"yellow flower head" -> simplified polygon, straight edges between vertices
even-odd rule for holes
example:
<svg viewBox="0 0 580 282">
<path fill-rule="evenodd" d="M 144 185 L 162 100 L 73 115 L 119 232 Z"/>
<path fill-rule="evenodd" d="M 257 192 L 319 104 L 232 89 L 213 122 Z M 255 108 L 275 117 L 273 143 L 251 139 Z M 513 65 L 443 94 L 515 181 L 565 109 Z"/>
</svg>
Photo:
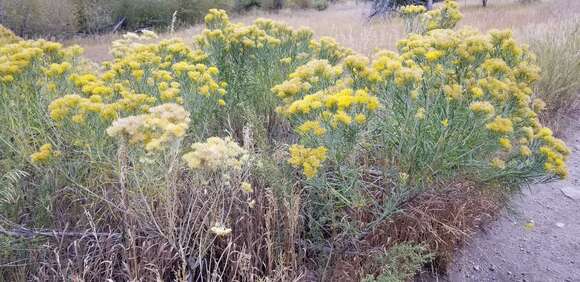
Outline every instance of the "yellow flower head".
<svg viewBox="0 0 580 282">
<path fill-rule="evenodd" d="M 495 109 L 491 103 L 487 101 L 475 101 L 477 102 L 472 102 L 469 107 L 473 112 L 477 113 L 481 113 L 490 116 L 488 115 L 492 115 L 495 113 Z"/>
<path fill-rule="evenodd" d="M 404 15 L 416 15 L 424 13 L 427 11 L 424 5 L 407 5 L 402 8 L 401 11 Z"/>
<path fill-rule="evenodd" d="M 532 155 L 532 152 L 528 146 L 524 145 L 523 144 L 520 148 L 520 155 L 524 157 L 528 157 Z"/>
<path fill-rule="evenodd" d="M 247 182 L 242 182 L 241 184 L 241 188 L 243 192 L 248 193 L 252 193 L 254 191 L 251 184 Z"/>
<path fill-rule="evenodd" d="M 513 148 L 512 147 L 511 141 L 507 138 L 503 138 L 503 137 L 499 139 L 499 143 L 503 150 L 508 151 L 509 151 Z"/>
<path fill-rule="evenodd" d="M 357 124 L 361 124 L 365 123 L 367 119 L 365 115 L 361 113 L 360 113 L 356 115 L 354 119 Z"/>
<path fill-rule="evenodd" d="M 34 153 L 30 156 L 31 162 L 34 164 L 39 164 L 47 162 L 53 155 L 53 148 L 51 144 L 45 144 L 40 147 L 38 151 Z"/>
<path fill-rule="evenodd" d="M 327 149 L 324 147 L 310 148 L 306 148 L 301 145 L 292 145 L 290 148 L 290 153 L 291 157 L 288 161 L 292 166 L 297 167 L 302 167 L 305 174 L 307 178 L 311 178 L 316 175 L 323 162 L 326 158 Z"/>
<path fill-rule="evenodd" d="M 318 121 L 306 121 L 301 125 L 297 127 L 297 132 L 301 135 L 305 135 L 309 133 L 311 133 L 315 135 L 320 137 L 324 135 L 326 133 L 326 129 L 322 127 L 320 122 Z"/>
<path fill-rule="evenodd" d="M 503 118 L 499 116 L 497 116 L 494 120 L 486 125 L 486 128 L 491 131 L 496 133 L 503 134 L 508 134 L 512 132 L 513 132 L 513 127 L 512 122 L 511 120 L 507 118 Z"/>
</svg>

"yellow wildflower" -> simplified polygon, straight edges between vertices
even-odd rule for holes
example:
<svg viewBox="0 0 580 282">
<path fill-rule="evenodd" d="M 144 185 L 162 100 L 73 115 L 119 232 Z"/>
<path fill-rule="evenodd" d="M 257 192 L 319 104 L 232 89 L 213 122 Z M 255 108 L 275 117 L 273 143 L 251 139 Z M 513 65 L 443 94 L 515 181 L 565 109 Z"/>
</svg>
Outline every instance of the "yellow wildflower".
<svg viewBox="0 0 580 282">
<path fill-rule="evenodd" d="M 527 157 L 531 156 L 532 154 L 532 152 L 528 146 L 524 145 L 521 146 L 519 151 L 522 156 Z"/>
<path fill-rule="evenodd" d="M 502 138 L 499 139 L 499 143 L 503 150 L 508 151 L 510 151 L 512 149 L 512 145 L 510 140 L 502 137 Z"/>
<path fill-rule="evenodd" d="M 305 135 L 309 133 L 312 133 L 317 136 L 322 136 L 326 133 L 326 129 L 322 127 L 320 122 L 318 121 L 306 121 L 301 125 L 297 127 L 297 132 L 301 135 Z"/>
<path fill-rule="evenodd" d="M 254 191 L 251 184 L 247 182 L 242 182 L 241 184 L 241 188 L 243 192 L 248 193 L 252 193 Z"/>
<path fill-rule="evenodd" d="M 354 119 L 357 124 L 361 124 L 365 123 L 367 119 L 365 115 L 361 113 L 360 113 L 356 115 Z"/>
<path fill-rule="evenodd" d="M 40 147 L 38 151 L 34 153 L 30 156 L 31 162 L 34 164 L 40 164 L 45 162 L 49 160 L 49 159 L 53 154 L 53 148 L 51 144 L 45 144 Z"/>
<path fill-rule="evenodd" d="M 486 101 L 475 101 L 477 102 L 472 102 L 469 107 L 473 112 L 478 113 L 482 113 L 486 115 L 492 115 L 496 112 L 493 106 L 490 102 Z"/>
<path fill-rule="evenodd" d="M 305 174 L 307 178 L 311 178 L 315 176 L 323 162 L 326 158 L 327 149 L 322 146 L 315 148 L 306 148 L 301 145 L 292 145 L 290 148 L 290 153 L 291 157 L 288 161 L 292 166 L 297 167 L 302 167 Z"/>
<path fill-rule="evenodd" d="M 511 120 L 507 118 L 503 118 L 499 116 L 497 116 L 494 120 L 486 125 L 486 128 L 493 132 L 501 134 L 507 134 L 513 132 L 513 127 L 512 122 Z"/>
</svg>

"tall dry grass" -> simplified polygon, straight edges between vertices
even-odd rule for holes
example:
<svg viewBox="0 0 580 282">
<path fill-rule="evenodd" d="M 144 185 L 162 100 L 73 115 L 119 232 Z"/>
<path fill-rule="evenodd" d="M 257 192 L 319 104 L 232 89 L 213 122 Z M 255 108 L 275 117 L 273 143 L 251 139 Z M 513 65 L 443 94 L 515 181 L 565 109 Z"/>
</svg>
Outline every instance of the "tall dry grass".
<svg viewBox="0 0 580 282">
<path fill-rule="evenodd" d="M 397 18 L 380 18 L 369 20 L 368 13 L 371 5 L 349 1 L 332 5 L 325 11 L 293 9 L 284 9 L 277 12 L 269 12 L 261 10 L 252 10 L 235 17 L 232 21 L 248 24 L 259 18 L 266 18 L 287 23 L 295 28 L 304 26 L 313 29 L 316 37 L 331 36 L 344 46 L 366 55 L 372 55 L 376 49 L 393 49 L 396 42 L 404 36 L 402 21 Z M 65 41 L 66 44 L 78 44 L 85 48 L 87 57 L 97 61 L 106 60 L 111 58 L 107 51 L 110 43 L 119 37 L 113 34 L 85 37 L 78 37 Z M 190 41 L 203 30 L 203 25 L 195 25 L 188 28 L 180 30 L 172 34 L 162 34 L 159 38 L 178 37 Z"/>
<path fill-rule="evenodd" d="M 306 26 L 312 29 L 317 37 L 328 36 L 335 38 L 340 44 L 367 56 L 372 56 L 377 49 L 395 49 L 397 41 L 405 36 L 402 20 L 397 17 L 386 17 L 369 19 L 370 4 L 359 1 L 347 1 L 334 4 L 324 11 L 285 9 L 274 13 L 260 10 L 253 10 L 241 15 L 236 16 L 233 21 L 248 24 L 260 17 L 285 22 L 294 27 Z M 482 8 L 480 0 L 458 0 L 464 17 L 459 25 L 475 27 L 483 32 L 492 29 L 500 29 L 511 28 L 516 31 L 516 36 L 537 25 L 542 24 L 550 25 L 563 19 L 576 18 L 580 13 L 580 1 L 574 0 L 548 0 L 524 4 L 516 0 L 499 0 L 489 1 L 487 8 Z M 74 38 L 64 43 L 71 44 L 81 44 L 86 50 L 86 54 L 89 58 L 99 61 L 110 59 L 108 52 L 108 45 L 119 36 L 109 34 L 90 37 L 84 37 Z M 194 36 L 200 33 L 202 29 L 201 25 L 194 26 L 180 30 L 171 35 L 162 35 L 160 38 L 177 37 L 192 41 Z"/>
<path fill-rule="evenodd" d="M 540 81 L 536 84 L 535 93 L 547 103 L 547 110 L 542 116 L 545 121 L 549 121 L 554 129 L 558 130 L 566 127 L 570 120 L 566 118 L 570 113 L 578 108 L 578 102 L 580 95 L 580 20 L 577 18 L 574 18 L 555 23 L 536 25 L 524 32 L 521 36 L 529 43 L 532 50 L 537 56 L 537 61 L 542 70 L 542 75 Z"/>
</svg>

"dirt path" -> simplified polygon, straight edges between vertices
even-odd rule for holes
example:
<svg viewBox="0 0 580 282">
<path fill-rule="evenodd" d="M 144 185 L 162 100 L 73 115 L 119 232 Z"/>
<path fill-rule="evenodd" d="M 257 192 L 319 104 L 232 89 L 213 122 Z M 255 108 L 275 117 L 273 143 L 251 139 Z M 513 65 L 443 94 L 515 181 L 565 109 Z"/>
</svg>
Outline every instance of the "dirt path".
<svg viewBox="0 0 580 282">
<path fill-rule="evenodd" d="M 526 189 L 521 196 L 514 199 L 510 209 L 506 210 L 500 218 L 474 237 L 469 244 L 457 254 L 456 260 L 451 268 L 447 279 L 452 282 L 475 281 L 535 281 L 540 282 L 563 281 L 580 281 L 580 121 L 571 127 L 567 142 L 572 151 L 568 164 L 570 175 L 566 180 L 554 183 L 533 185 L 530 189 Z"/>
</svg>

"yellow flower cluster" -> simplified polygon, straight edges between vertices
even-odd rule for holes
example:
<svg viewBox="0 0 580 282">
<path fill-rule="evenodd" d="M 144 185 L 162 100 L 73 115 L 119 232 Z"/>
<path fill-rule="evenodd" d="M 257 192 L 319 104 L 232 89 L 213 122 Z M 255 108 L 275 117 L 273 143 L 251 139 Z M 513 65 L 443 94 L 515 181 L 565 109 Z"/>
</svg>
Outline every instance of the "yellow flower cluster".
<svg viewBox="0 0 580 282">
<path fill-rule="evenodd" d="M 42 68 L 32 68 L 37 65 L 41 66 L 55 64 L 53 67 L 56 71 L 67 71 L 71 66 L 68 62 L 81 55 L 83 51 L 79 46 L 72 46 L 64 49 L 60 43 L 49 42 L 44 40 L 30 41 L 21 40 L 13 43 L 0 46 L 0 83 L 9 83 L 13 81 L 20 75 L 29 71 L 33 71 L 42 70 Z"/>
<path fill-rule="evenodd" d="M 1 25 L 0 26 L 0 47 L 3 45 L 14 43 L 21 40 L 19 37 L 18 37 L 10 30 Z"/>
<path fill-rule="evenodd" d="M 120 55 L 112 62 L 104 63 L 105 72 L 99 75 L 93 73 L 75 74 L 70 75 L 68 79 L 78 90 L 79 95 L 66 95 L 55 100 L 49 106 L 51 117 L 57 121 L 61 121 L 70 116 L 73 122 L 83 124 L 88 113 L 93 113 L 106 122 L 125 116 L 136 115 L 147 112 L 150 107 L 158 103 L 171 103 L 186 104 L 192 106 L 209 105 L 198 101 L 211 101 L 210 105 L 225 106 L 226 82 L 218 83 L 219 70 L 215 67 L 205 65 L 207 55 L 198 50 L 193 50 L 180 40 L 166 40 L 153 44 L 128 44 L 127 42 L 152 39 L 157 36 L 152 32 L 144 31 L 142 35 L 128 34 L 115 47 Z M 71 66 L 65 62 L 61 64 L 52 64 L 45 71 L 48 76 L 57 76 L 67 71 Z M 198 112 L 203 112 L 204 108 L 200 108 Z"/>
<path fill-rule="evenodd" d="M 297 168 L 302 168 L 304 173 L 307 178 L 313 178 L 317 173 L 322 164 L 326 159 L 327 149 L 321 146 L 316 148 L 307 148 L 301 145 L 295 145 L 297 144 L 291 146 L 289 150 L 291 157 L 288 162 L 293 166 Z"/>
<path fill-rule="evenodd" d="M 168 103 L 157 106 L 149 109 L 149 113 L 136 116 L 131 116 L 114 121 L 112 125 L 107 130 L 107 134 L 112 137 L 126 137 L 130 144 L 143 143 L 145 150 L 149 152 L 162 150 L 165 145 L 173 141 L 183 138 L 188 128 L 190 120 L 188 112 L 180 105 Z"/>
<path fill-rule="evenodd" d="M 310 42 L 309 47 L 313 53 L 316 57 L 321 59 L 325 59 L 333 63 L 335 63 L 350 55 L 355 54 L 351 49 L 345 48 L 338 44 L 334 38 L 328 37 L 321 37 L 319 41 L 313 40 Z"/>
<path fill-rule="evenodd" d="M 62 121 L 71 115 L 71 121 L 78 124 L 83 124 L 88 114 L 92 113 L 97 114 L 102 119 L 108 121 L 113 120 L 118 118 L 121 112 L 134 113 L 145 112 L 155 103 L 156 99 L 148 95 L 132 93 L 126 91 L 122 91 L 119 99 L 111 103 L 104 102 L 102 95 L 94 95 L 88 98 L 77 95 L 66 95 L 51 102 L 49 106 L 49 110 L 51 118 L 56 121 Z"/>
<path fill-rule="evenodd" d="M 519 152 L 522 157 L 528 157 L 532 156 L 533 153 L 530 148 L 526 145 L 521 145 L 520 148 Z"/>
<path fill-rule="evenodd" d="M 252 193 L 254 191 L 252 185 L 250 183 L 246 182 L 242 182 L 241 185 L 241 190 L 245 193 Z"/>
<path fill-rule="evenodd" d="M 537 98 L 533 100 L 532 104 L 532 108 L 534 112 L 538 113 L 544 110 L 546 106 L 546 103 L 542 100 L 538 98 Z"/>
<path fill-rule="evenodd" d="M 440 11 L 432 13 L 437 15 L 437 28 L 432 27 L 425 34 L 412 34 L 398 43 L 399 54 L 388 51 L 381 51 L 372 63 L 373 69 L 369 72 L 376 72 L 380 79 L 376 81 L 367 78 L 370 91 L 378 91 L 388 97 L 379 96 L 390 103 L 392 93 L 400 93 L 417 120 L 425 119 L 425 108 L 437 113 L 437 107 L 445 106 L 445 112 L 463 111 L 467 109 L 476 114 L 472 116 L 494 137 L 501 137 L 497 148 L 526 159 L 537 154 L 534 133 L 543 128 L 538 118 L 538 113 L 546 107 L 545 102 L 533 98 L 532 84 L 539 78 L 539 68 L 534 64 L 535 58 L 526 47 L 517 45 L 510 31 L 491 31 L 487 36 L 467 27 L 456 32 L 449 29 L 440 29 L 440 21 L 454 22 L 459 18 L 455 13 L 457 8 L 454 2 L 446 1 L 445 7 Z M 560 159 L 565 159 L 542 149 L 547 157 L 546 171 L 564 177 L 565 167 Z M 444 128 L 448 126 L 454 121 L 448 116 L 439 117 Z M 506 167 L 508 161 L 494 161 L 496 168 Z M 513 140 L 518 140 L 519 149 L 512 153 Z M 441 104 L 437 94 L 446 97 L 447 103 Z M 552 143 L 548 147 L 556 144 L 549 136 L 545 143 Z M 391 105 L 386 104 L 385 108 L 390 109 Z M 551 152 L 559 152 L 552 147 Z M 448 14 L 443 17 L 443 11 Z M 564 143 L 557 142 L 564 147 Z M 508 157 L 510 163 L 513 158 Z M 427 85 L 427 88 L 418 87 Z"/>
<path fill-rule="evenodd" d="M 398 87 L 407 87 L 414 88 L 421 80 L 423 72 L 413 60 L 407 60 L 403 57 L 389 51 L 384 51 L 377 54 L 377 58 L 372 65 L 372 70 L 379 77 L 378 81 L 381 83 L 385 83 L 389 84 L 392 83 Z"/>
<path fill-rule="evenodd" d="M 377 82 L 380 78 L 377 72 L 373 69 L 369 67 L 369 58 L 359 55 L 350 55 L 345 58 L 342 63 L 344 67 L 348 70 L 354 80 L 364 79 L 372 82 Z"/>
<path fill-rule="evenodd" d="M 312 87 L 310 83 L 305 82 L 298 78 L 292 78 L 294 79 L 287 80 L 280 84 L 275 86 L 271 89 L 278 97 L 283 99 L 285 98 L 289 98 L 298 94 L 302 92 L 306 92 Z"/>
<path fill-rule="evenodd" d="M 191 146 L 193 150 L 183 156 L 183 159 L 191 169 L 195 170 L 200 169 L 206 169 L 211 171 L 222 170 L 240 170 L 242 166 L 248 159 L 248 153 L 235 142 L 228 138 L 223 139 L 218 137 L 210 137 L 203 143 L 196 143 Z"/>
<path fill-rule="evenodd" d="M 225 10 L 217 9 L 210 9 L 204 19 L 205 22 L 207 27 L 212 29 L 219 28 L 230 23 L 229 18 L 226 11 Z"/>
<path fill-rule="evenodd" d="M 285 98 L 292 98 L 298 94 L 304 93 L 310 90 L 313 84 L 324 84 L 331 85 L 334 81 L 340 77 L 344 70 L 339 66 L 333 66 L 326 60 L 311 60 L 306 64 L 299 67 L 292 73 L 289 75 L 289 79 L 275 86 L 271 89 L 279 98 L 286 99 L 287 102 L 291 100 Z"/>
<path fill-rule="evenodd" d="M 565 144 L 562 140 L 554 137 L 552 132 L 549 128 L 545 128 L 545 127 L 538 130 L 534 137 L 542 141 L 545 145 L 540 147 L 539 151 L 546 159 L 544 166 L 547 171 L 556 175 L 562 178 L 564 178 L 568 175 L 568 171 L 565 162 L 571 151 Z"/>
<path fill-rule="evenodd" d="M 338 65 L 334 66 L 326 59 L 314 59 L 299 67 L 290 75 L 288 80 L 272 88 L 273 92 L 284 101 L 276 111 L 288 118 L 295 127 L 296 132 L 303 138 L 304 143 L 313 142 L 317 145 L 323 145 L 313 149 L 299 145 L 295 145 L 290 148 L 291 156 L 290 163 L 296 167 L 302 167 L 307 179 L 315 176 L 321 164 L 326 158 L 327 153 L 334 155 L 341 149 L 332 144 L 340 143 L 337 139 L 349 138 L 361 131 L 368 120 L 368 116 L 380 108 L 379 99 L 370 93 L 369 89 L 363 86 L 366 81 L 379 81 L 378 73 L 370 68 L 368 59 L 359 55 L 347 55 Z"/>
<path fill-rule="evenodd" d="M 159 91 L 158 96 L 164 101 L 172 101 L 181 102 L 185 99 L 181 96 L 191 94 L 197 94 L 207 97 L 213 96 L 218 97 L 226 94 L 225 83 L 218 83 L 216 78 L 220 72 L 216 67 L 204 65 L 207 55 L 201 51 L 191 49 L 181 40 L 174 39 L 172 40 L 164 40 L 157 44 L 139 45 L 128 50 L 132 51 L 124 57 L 117 58 L 102 78 L 107 81 L 130 79 L 145 83 L 149 86 L 156 86 Z M 216 102 L 221 98 L 216 98 Z"/>
<path fill-rule="evenodd" d="M 404 6 L 401 10 L 407 28 L 407 32 L 421 33 L 438 29 L 452 29 L 459 21 L 463 17 L 459 11 L 459 7 L 455 0 L 445 0 L 443 7 L 442 7 L 428 11 L 423 5 L 410 5 Z"/>
<path fill-rule="evenodd" d="M 303 82 L 307 82 L 312 84 L 321 82 L 326 81 L 332 81 L 336 79 L 342 75 L 343 70 L 341 66 L 332 66 L 328 60 L 311 60 L 306 64 L 299 67 L 292 73 L 289 76 L 290 79 L 298 79 Z"/>
<path fill-rule="evenodd" d="M 326 132 L 326 129 L 321 125 L 320 121 L 307 121 L 296 128 L 297 132 L 301 135 L 305 135 L 311 133 L 319 137 L 323 136 Z"/>
<path fill-rule="evenodd" d="M 266 48 L 277 48 L 292 42 L 308 42 L 312 36 L 312 31 L 304 28 L 295 30 L 284 24 L 261 18 L 256 20 L 252 25 L 247 26 L 231 23 L 225 11 L 216 9 L 211 9 L 205 18 L 206 28 L 196 39 L 197 44 L 204 49 L 220 49 L 227 52 L 235 52 L 239 49 L 239 52 L 256 51 Z"/>
<path fill-rule="evenodd" d="M 58 154 L 58 152 L 53 151 L 53 148 L 51 144 L 45 144 L 40 147 L 38 151 L 34 153 L 30 156 L 31 162 L 34 164 L 41 164 L 46 162 L 53 156 Z"/>
<path fill-rule="evenodd" d="M 415 15 L 424 13 L 427 11 L 424 5 L 407 5 L 402 8 L 401 11 L 403 14 L 408 16 L 411 15 Z"/>
<path fill-rule="evenodd" d="M 459 6 L 455 0 L 445 0 L 443 8 L 436 9 L 429 11 L 425 14 L 425 18 L 427 30 L 442 29 L 450 29 L 454 27 L 463 17 L 459 11 Z"/>
<path fill-rule="evenodd" d="M 513 124 L 511 120 L 507 118 L 504 118 L 500 116 L 496 116 L 494 120 L 486 125 L 486 128 L 495 133 L 502 134 L 509 134 L 513 132 Z"/>
<path fill-rule="evenodd" d="M 474 101 L 476 102 L 472 102 L 469 106 L 470 110 L 471 110 L 476 113 L 481 113 L 486 115 L 491 116 L 495 114 L 495 109 L 493 105 L 490 102 L 486 101 Z"/>
<path fill-rule="evenodd" d="M 527 49 L 518 46 L 509 31 L 492 31 L 486 36 L 472 29 L 464 29 L 457 31 L 437 29 L 422 35 L 414 34 L 399 42 L 398 47 L 401 52 L 400 57 L 391 52 L 384 52 L 374 64 L 379 66 L 376 71 L 390 75 L 403 66 L 410 58 L 422 72 L 421 79 L 431 81 L 443 81 L 436 88 L 450 100 L 455 101 L 461 98 L 474 113 L 478 113 L 485 122 L 485 126 L 491 133 L 503 136 L 499 143 L 501 149 L 511 152 L 512 146 L 510 140 L 512 134 L 521 132 L 525 133 L 520 141 L 519 155 L 526 158 L 535 154 L 528 145 L 534 140 L 533 132 L 542 128 L 537 115 L 546 105 L 543 101 L 531 98 L 532 92 L 531 85 L 539 78 L 539 69 L 534 63 L 534 58 Z M 565 175 L 562 161 L 557 161 L 553 154 L 549 154 L 546 170 L 561 176 Z M 462 75 L 467 79 L 461 82 L 456 80 L 454 67 L 465 67 L 468 71 Z M 428 108 L 433 106 L 419 104 L 417 108 Z M 505 167 L 505 162 L 501 165 L 496 161 L 495 167 Z M 415 114 L 418 118 L 423 116 L 422 111 Z M 456 104 L 460 111 L 464 104 Z M 548 137 L 548 142 L 554 144 L 553 140 Z M 472 69 L 473 64 L 478 68 Z M 496 113 L 503 113 L 497 117 Z"/>
<path fill-rule="evenodd" d="M 324 91 L 320 91 L 314 94 L 304 96 L 303 98 L 292 102 L 278 109 L 280 112 L 290 117 L 298 115 L 306 115 L 314 117 L 314 121 L 320 121 L 329 122 L 332 127 L 335 128 L 342 124 L 347 126 L 351 124 L 354 117 L 357 123 L 361 124 L 366 121 L 366 117 L 364 113 L 376 111 L 379 107 L 380 103 L 377 97 L 370 95 L 366 90 L 354 90 L 349 88 L 335 90 L 331 89 Z M 324 131 L 317 130 L 320 135 L 324 134 Z"/>
<path fill-rule="evenodd" d="M 460 100 L 462 97 L 463 90 L 459 84 L 454 83 L 450 85 L 446 85 L 443 87 L 443 91 L 449 100 Z"/>
<path fill-rule="evenodd" d="M 64 73 L 72 68 L 71 64 L 68 62 L 64 62 L 60 64 L 55 63 L 50 65 L 49 66 L 49 67 L 45 69 L 45 74 L 49 77 L 60 76 L 64 74 Z"/>
<path fill-rule="evenodd" d="M 503 137 L 499 139 L 499 144 L 502 148 L 504 150 L 510 152 L 512 148 L 512 145 L 510 139 Z"/>
</svg>

